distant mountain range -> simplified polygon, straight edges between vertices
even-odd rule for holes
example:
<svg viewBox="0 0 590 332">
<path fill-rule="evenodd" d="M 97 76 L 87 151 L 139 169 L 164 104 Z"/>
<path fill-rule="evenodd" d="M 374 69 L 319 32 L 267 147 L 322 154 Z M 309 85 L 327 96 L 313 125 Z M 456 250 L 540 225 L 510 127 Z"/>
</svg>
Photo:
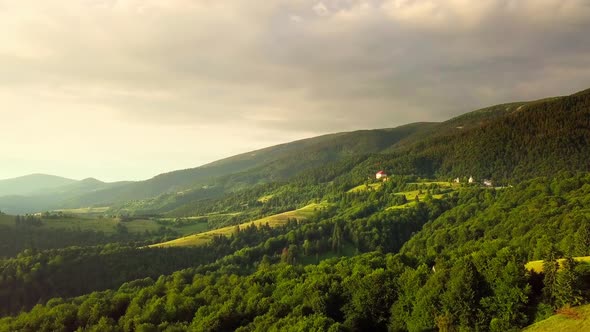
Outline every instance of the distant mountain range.
<svg viewBox="0 0 590 332">
<path fill-rule="evenodd" d="M 326 166 L 338 170 L 329 180 L 351 174 L 366 176 L 377 168 L 384 168 L 395 174 L 414 174 L 427 177 L 457 177 L 472 176 L 506 182 L 563 171 L 590 171 L 590 89 L 568 96 L 551 98 L 529 102 L 521 102 L 497 105 L 468 113 L 441 123 L 414 123 L 390 129 L 365 130 L 332 134 L 296 141 L 238 155 L 195 168 L 164 173 L 149 180 L 134 182 L 104 183 L 94 179 L 78 181 L 50 176 L 34 175 L 0 182 L 0 203 L 0 210 L 15 213 L 35 212 L 50 209 L 95 206 L 121 206 L 132 201 L 134 205 L 151 206 L 148 211 L 167 212 L 195 201 L 212 198 L 257 184 L 292 180 L 312 170 L 328 173 Z M 350 162 L 355 156 L 361 159 Z"/>
<path fill-rule="evenodd" d="M 57 176 L 42 174 L 32 174 L 10 179 L 0 180 L 0 196 L 15 195 L 25 195 L 34 194 L 44 190 L 49 190 L 78 182 L 75 180 Z"/>
<path fill-rule="evenodd" d="M 18 214 L 31 213 L 55 209 L 63 207 L 65 202 L 79 196 L 99 191 L 111 189 L 130 184 L 132 182 L 124 182 L 106 183 L 93 178 L 89 178 L 81 180 L 75 180 L 51 175 L 41 174 L 34 174 L 11 179 L 0 180 L 0 210 L 7 213 Z"/>
</svg>

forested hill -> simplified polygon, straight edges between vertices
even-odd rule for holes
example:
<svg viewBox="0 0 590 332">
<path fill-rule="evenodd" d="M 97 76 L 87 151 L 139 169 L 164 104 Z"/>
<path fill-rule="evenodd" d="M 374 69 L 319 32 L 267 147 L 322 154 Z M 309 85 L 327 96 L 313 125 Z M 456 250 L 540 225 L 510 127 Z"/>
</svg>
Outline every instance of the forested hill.
<svg viewBox="0 0 590 332">
<path fill-rule="evenodd" d="M 10 191 L 4 190 L 5 193 L 11 193 L 4 196 L 0 194 L 0 211 L 16 214 L 32 213 L 55 209 L 62 207 L 63 203 L 76 197 L 89 193 L 109 190 L 128 185 L 131 182 L 120 182 L 106 183 L 93 178 L 89 178 L 77 181 L 48 175 L 31 175 L 24 177 L 1 181 L 0 187 L 4 185 L 3 189 L 14 188 Z"/>
<path fill-rule="evenodd" d="M 175 188 L 187 189 L 203 183 L 209 184 L 214 183 L 214 177 L 242 174 L 235 182 L 249 184 L 289 179 L 296 176 L 305 169 L 320 168 L 328 162 L 338 161 L 353 156 L 376 154 L 368 163 L 377 164 L 397 174 L 421 174 L 425 176 L 463 177 L 472 175 L 478 178 L 490 178 L 497 181 L 518 180 L 544 175 L 550 175 L 560 170 L 588 170 L 590 157 L 590 89 L 570 96 L 545 99 L 538 101 L 497 105 L 465 114 L 442 123 L 418 123 L 391 129 L 368 130 L 329 135 L 277 146 L 233 157 L 198 168 L 170 173 L 120 189 L 128 192 L 120 196 L 114 195 L 119 200 L 150 197 Z"/>
<path fill-rule="evenodd" d="M 415 182 L 416 178 L 397 177 L 381 184 L 379 189 L 362 185 L 360 190 L 344 191 L 334 186 L 322 195 L 309 185 L 307 189 L 327 206 L 305 221 L 290 220 L 282 226 L 237 227 L 231 236 L 214 238 L 202 248 L 137 248 L 115 245 L 42 251 L 28 250 L 13 258 L 0 261 L 0 315 L 15 314 L 0 319 L 0 331 L 413 331 L 513 331 L 551 316 L 556 309 L 590 302 L 590 265 L 580 264 L 568 257 L 559 269 L 558 257 L 590 254 L 590 175 L 564 172 L 553 178 L 536 178 L 510 188 L 499 189 L 439 182 Z M 527 260 L 545 258 L 542 275 L 525 269 Z"/>
<path fill-rule="evenodd" d="M 311 172 L 322 175 L 322 179 L 311 180 L 331 181 L 341 176 L 359 178 L 368 176 L 378 168 L 397 174 L 444 178 L 466 177 L 473 176 L 477 179 L 492 179 L 495 183 L 508 184 L 525 179 L 555 174 L 559 170 L 590 170 L 590 91 L 586 90 L 569 96 L 549 98 L 531 102 L 521 102 L 497 105 L 468 113 L 441 123 L 415 123 L 391 129 L 364 130 L 326 135 L 279 145 L 235 156 L 196 168 L 169 172 L 147 180 L 71 195 L 57 201 L 52 197 L 49 203 L 38 204 L 34 198 L 22 203 L 36 208 L 29 212 L 36 212 L 40 209 L 119 205 L 132 201 L 146 211 L 161 213 L 179 209 L 184 204 L 192 204 L 196 201 L 213 198 L 257 184 L 291 180 Z M 0 199 L 0 206 L 14 204 Z"/>
<path fill-rule="evenodd" d="M 279 145 L 246 153 L 221 160 L 200 167 L 161 174 L 151 179 L 70 196 L 58 202 L 51 200 L 51 206 L 45 197 L 26 198 L 31 205 L 48 209 L 111 205 L 117 203 L 154 197 L 163 194 L 182 192 L 188 189 L 196 189 L 214 184 L 221 178 L 234 174 L 249 173 L 234 182 L 225 183 L 223 187 L 197 193 L 198 198 L 209 198 L 229 190 L 235 190 L 245 186 L 258 183 L 289 179 L 303 171 L 351 156 L 380 152 L 403 139 L 422 132 L 427 132 L 437 124 L 434 123 L 416 123 L 390 129 L 364 130 L 326 135 Z M 14 206 L 13 199 L 6 199 L 5 205 Z M 42 201 L 35 205 L 37 198 Z M 0 207 L 4 200 L 0 197 Z M 33 209 L 27 212 L 38 212 Z"/>
<path fill-rule="evenodd" d="M 44 213 L 38 216 L 12 216 L 0 214 L 3 257 L 0 261 L 0 317 L 0 331 L 310 331 L 513 331 L 549 317 L 558 309 L 590 302 L 590 265 L 584 263 L 590 254 L 589 90 L 574 95 L 531 102 L 499 105 L 436 124 L 415 124 L 396 128 L 331 135 L 272 148 L 205 166 L 226 174 L 195 185 L 188 177 L 182 189 L 145 200 L 134 200 L 117 207 L 96 209 L 93 214 Z M 162 176 L 165 187 L 193 171 L 189 170 Z M 375 180 L 375 172 L 381 168 L 390 174 L 387 181 Z M 528 270 L 529 262 L 543 260 L 542 270 Z M 501 186 L 482 185 L 485 176 Z M 478 179 L 474 184 L 463 181 L 470 175 Z M 450 181 L 459 176 L 461 183 Z"/>
<path fill-rule="evenodd" d="M 493 117 L 481 122 L 479 126 L 469 128 L 463 125 L 464 116 L 454 119 L 440 125 L 442 134 L 436 134 L 415 143 L 403 151 L 425 159 L 436 174 L 452 176 L 475 176 L 479 178 L 490 178 L 498 180 L 519 180 L 545 175 L 551 175 L 561 170 L 577 171 L 590 169 L 590 123 L 590 89 L 566 97 L 552 98 L 539 101 L 520 104 L 506 105 L 502 116 Z M 453 132 L 447 132 L 451 126 L 456 126 Z"/>
<path fill-rule="evenodd" d="M 332 182 L 353 184 L 372 176 L 375 171 L 384 169 L 397 175 L 417 175 L 430 178 L 449 179 L 458 177 L 464 180 L 473 175 L 479 182 L 486 178 L 498 185 L 516 184 L 520 181 L 541 176 L 551 176 L 560 171 L 590 171 L 590 109 L 590 89 L 570 96 L 545 99 L 537 101 L 497 105 L 465 114 L 442 123 L 414 124 L 391 129 L 363 131 L 331 135 L 303 142 L 296 142 L 286 146 L 270 148 L 283 151 L 279 158 L 243 172 L 231 174 L 209 181 L 210 186 L 204 189 L 199 188 L 178 194 L 168 194 L 129 204 L 118 204 L 117 212 L 157 214 L 168 213 L 181 216 L 193 211 L 197 202 L 257 184 L 288 180 L 315 184 Z M 239 155 L 236 160 L 248 157 Z"/>
<path fill-rule="evenodd" d="M 0 196 L 13 195 L 23 195 L 35 193 L 44 190 L 49 190 L 54 188 L 71 184 L 76 182 L 76 180 L 51 175 L 41 174 L 33 174 L 10 179 L 0 180 Z"/>
</svg>

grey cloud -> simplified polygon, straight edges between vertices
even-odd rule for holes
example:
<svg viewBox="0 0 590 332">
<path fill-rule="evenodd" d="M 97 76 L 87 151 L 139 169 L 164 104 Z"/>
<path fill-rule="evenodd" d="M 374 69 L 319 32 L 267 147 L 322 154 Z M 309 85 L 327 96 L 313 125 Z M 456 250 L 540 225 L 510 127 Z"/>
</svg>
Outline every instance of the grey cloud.
<svg viewBox="0 0 590 332">
<path fill-rule="evenodd" d="M 324 132 L 365 127 L 393 126 L 413 121 L 443 120 L 453 115 L 490 104 L 567 93 L 590 86 L 590 78 L 587 74 L 590 44 L 586 35 L 590 28 L 590 7 L 586 1 L 520 0 L 474 1 L 456 0 L 391 0 L 255 1 L 197 2 L 175 0 L 163 2 L 149 1 L 91 1 L 73 7 L 70 2 L 51 2 L 45 10 L 36 10 L 33 2 L 17 11 L 29 19 L 11 23 L 20 26 L 21 34 L 15 38 L 21 45 L 5 45 L 0 55 L 3 70 L 0 85 L 23 91 L 56 89 L 64 102 L 103 104 L 118 110 L 122 117 L 171 125 L 191 122 L 202 126 L 222 122 L 305 132 Z M 13 14 L 10 7 L 4 4 L 0 18 Z"/>
</svg>

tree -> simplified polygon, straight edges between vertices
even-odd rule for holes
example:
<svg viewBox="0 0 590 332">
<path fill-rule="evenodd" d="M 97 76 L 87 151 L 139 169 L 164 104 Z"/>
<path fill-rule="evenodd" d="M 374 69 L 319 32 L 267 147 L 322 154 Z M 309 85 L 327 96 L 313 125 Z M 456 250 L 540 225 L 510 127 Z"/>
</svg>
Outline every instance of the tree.
<svg viewBox="0 0 590 332">
<path fill-rule="evenodd" d="M 579 286 L 579 277 L 575 270 L 576 263 L 572 257 L 568 257 L 564 260 L 562 270 L 557 274 L 556 281 L 556 286 L 554 290 L 554 295 L 557 307 L 573 306 L 581 304 L 582 300 L 581 292 Z"/>
<path fill-rule="evenodd" d="M 545 301 L 551 304 L 555 304 L 555 300 L 556 290 L 555 292 L 559 264 L 555 258 L 554 251 L 550 250 L 549 254 L 543 263 L 543 270 L 544 274 L 543 283 L 544 287 L 543 290 L 543 294 Z"/>
<path fill-rule="evenodd" d="M 309 256 L 311 253 L 312 245 L 310 240 L 306 239 L 303 244 L 303 248 L 305 256 Z"/>
<path fill-rule="evenodd" d="M 116 230 L 117 234 L 121 235 L 123 236 L 128 234 L 128 228 L 120 222 L 116 224 Z"/>
<path fill-rule="evenodd" d="M 575 254 L 579 256 L 585 256 L 590 255 L 590 223 L 588 220 L 584 219 L 581 226 L 579 228 L 574 237 L 574 246 Z"/>
<path fill-rule="evenodd" d="M 342 239 L 343 235 L 342 234 L 342 230 L 338 222 L 336 222 L 334 226 L 333 232 L 332 235 L 332 250 L 338 253 L 342 252 L 341 251 L 342 245 Z"/>
<path fill-rule="evenodd" d="M 454 318 L 461 329 L 472 330 L 476 329 L 476 324 L 480 309 L 480 301 L 483 293 L 487 287 L 483 278 L 479 273 L 471 259 L 469 258 L 456 264 L 451 271 L 451 278 L 448 283 L 446 292 L 442 295 L 443 311 L 452 315 L 447 318 Z"/>
</svg>

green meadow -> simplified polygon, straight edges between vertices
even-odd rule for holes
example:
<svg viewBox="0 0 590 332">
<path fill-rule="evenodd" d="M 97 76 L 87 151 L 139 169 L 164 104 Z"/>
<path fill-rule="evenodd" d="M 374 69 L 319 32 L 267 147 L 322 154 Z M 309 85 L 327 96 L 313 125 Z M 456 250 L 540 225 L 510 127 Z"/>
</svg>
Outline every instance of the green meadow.
<svg viewBox="0 0 590 332">
<path fill-rule="evenodd" d="M 532 261 L 528 262 L 525 266 L 527 270 L 532 270 L 539 273 L 539 272 L 543 272 L 543 260 L 535 260 L 537 261 Z M 584 257 L 574 257 L 574 261 L 582 263 L 590 264 L 590 256 L 586 256 Z M 560 265 L 561 266 L 565 260 L 566 259 L 559 259 L 558 261 Z"/>
<path fill-rule="evenodd" d="M 313 203 L 299 209 L 282 213 L 243 223 L 237 225 L 229 226 L 209 231 L 183 237 L 173 240 L 149 246 L 152 247 L 173 247 L 196 246 L 202 245 L 211 241 L 214 237 L 221 236 L 229 236 L 235 232 L 238 225 L 241 229 L 253 225 L 259 226 L 267 224 L 271 227 L 276 227 L 286 224 L 289 219 L 295 218 L 300 220 L 309 218 L 320 209 L 327 206 L 325 203 Z"/>
<path fill-rule="evenodd" d="M 524 329 L 527 332 L 553 332 L 562 331 L 566 332 L 568 331 L 579 332 L 590 331 L 590 304 L 578 307 L 570 308 L 560 310 L 554 315 L 542 321 L 536 323 Z"/>
</svg>

